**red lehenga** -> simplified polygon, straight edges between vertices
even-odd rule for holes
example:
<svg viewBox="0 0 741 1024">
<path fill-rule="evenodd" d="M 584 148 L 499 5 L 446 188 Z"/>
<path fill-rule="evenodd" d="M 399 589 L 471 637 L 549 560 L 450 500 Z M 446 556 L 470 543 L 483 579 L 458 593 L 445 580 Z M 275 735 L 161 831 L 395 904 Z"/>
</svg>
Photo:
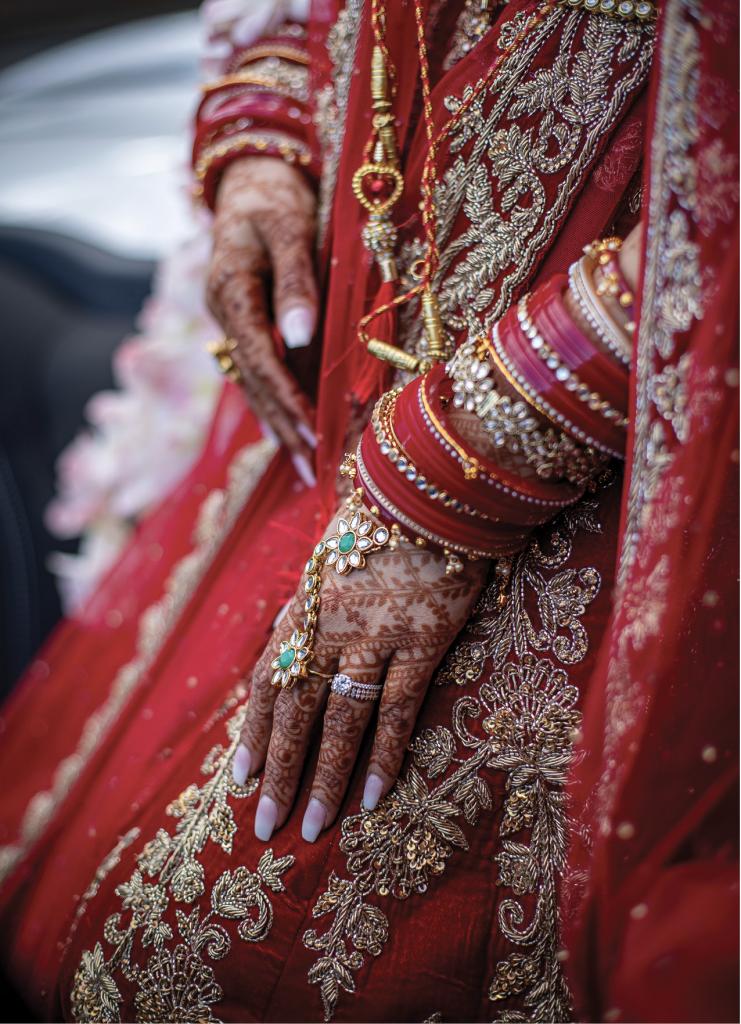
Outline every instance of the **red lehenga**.
<svg viewBox="0 0 741 1024">
<path fill-rule="evenodd" d="M 310 492 L 295 479 L 289 460 L 261 440 L 238 391 L 227 384 L 201 460 L 169 500 L 143 523 L 136 539 L 79 620 L 64 625 L 36 661 L 3 718 L 2 937 L 8 969 L 44 1017 L 80 1020 L 402 1020 L 733 1019 L 733 862 L 728 803 L 735 764 L 734 623 L 727 496 L 734 486 L 737 191 L 736 87 L 728 55 L 737 17 L 731 5 L 667 1 L 657 28 L 560 5 L 518 47 L 441 157 L 439 291 L 447 330 L 488 329 L 531 282 L 565 269 L 590 239 L 635 221 L 642 201 L 647 226 L 639 334 L 633 372 L 632 447 L 625 487 L 619 472 L 538 534 L 513 563 L 506 607 L 487 589 L 428 692 L 401 781 L 374 813 L 360 812 L 365 747 L 337 824 L 310 846 L 299 838 L 304 802 L 266 848 L 251 832 L 257 780 L 236 787 L 229 770 L 251 667 L 335 501 L 335 473 L 347 438 L 367 417 L 351 393 L 363 363 L 352 329 L 376 286 L 360 241 L 361 217 L 349 187 L 367 136 L 368 25 L 361 0 L 339 4 L 315 2 L 308 30 L 315 122 L 306 144 L 322 158 L 320 234 L 324 298 L 323 352 L 318 409 L 320 486 Z M 440 122 L 536 4 L 511 0 L 479 31 L 473 3 L 431 4 L 436 116 Z M 411 11 L 389 4 L 388 40 L 398 66 L 401 133 L 416 121 Z M 400 255 L 407 271 L 421 252 L 417 205 L 423 138 L 407 132 Z M 401 341 L 415 345 L 415 319 L 401 316 Z"/>
</svg>

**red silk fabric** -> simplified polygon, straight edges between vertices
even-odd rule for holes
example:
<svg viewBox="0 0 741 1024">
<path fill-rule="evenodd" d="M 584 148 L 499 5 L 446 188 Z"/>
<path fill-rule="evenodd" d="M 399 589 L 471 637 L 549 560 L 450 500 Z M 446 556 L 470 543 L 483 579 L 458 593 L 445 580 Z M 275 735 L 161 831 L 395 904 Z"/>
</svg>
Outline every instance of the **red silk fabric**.
<svg viewBox="0 0 741 1024">
<path fill-rule="evenodd" d="M 738 7 L 721 3 L 701 19 L 688 3 L 667 4 L 661 23 L 657 56 L 662 72 L 654 77 L 645 179 L 647 220 L 639 314 L 639 362 L 632 379 L 632 419 L 615 611 L 586 705 L 580 763 L 573 776 L 573 800 L 593 838 L 589 850 L 576 843 L 572 855 L 574 868 L 586 871 L 587 894 L 566 899 L 571 972 L 584 1020 L 738 1020 L 738 529 L 738 207 L 734 199 L 738 159 L 738 68 L 724 41 L 738 38 Z M 672 318 L 671 281 L 688 265 L 702 268 L 702 317 Z M 689 422 L 662 403 L 658 382 L 677 372 L 685 375 L 683 403 Z M 709 176 L 705 161 L 711 150 L 728 162 Z M 728 101 L 722 110 L 714 105 L 719 88 Z M 681 233 L 684 249 L 674 247 Z M 680 160 L 684 177 L 675 177 Z"/>
<path fill-rule="evenodd" d="M 364 425 L 366 413 L 353 403 L 352 388 L 365 363 L 353 330 L 377 288 L 360 240 L 361 214 L 349 186 L 368 134 L 368 21 L 361 25 L 333 204 L 321 255 L 324 309 L 322 371 L 318 409 L 320 486 L 314 493 L 303 488 L 282 455 L 263 474 L 254 449 L 235 464 L 235 456 L 258 435 L 237 389 L 227 385 L 201 460 L 175 493 L 141 525 L 138 535 L 79 620 L 63 624 L 4 711 L 0 767 L 7 781 L 0 799 L 1 940 L 6 965 L 39 1015 L 53 1020 L 83 1017 L 85 994 L 75 982 L 84 963 L 91 978 L 104 957 L 118 992 L 96 1019 L 274 1021 L 322 1020 L 490 1020 L 500 1012 L 530 1013 L 515 985 L 495 1004 L 489 990 L 498 965 L 518 950 L 499 925 L 512 916 L 512 884 L 496 885 L 509 780 L 504 769 L 483 765 L 475 778 L 486 786 L 493 805 L 475 823 L 459 813 L 449 821 L 439 776 L 425 775 L 430 805 L 424 804 L 417 778 L 405 799 L 445 830 L 419 889 L 393 893 L 380 884 L 360 894 L 346 844 L 354 835 L 368 754 L 367 736 L 338 823 L 310 847 L 299 837 L 313 766 L 303 776 L 295 813 L 270 843 L 276 857 L 296 858 L 268 894 L 271 909 L 267 933 L 244 941 L 227 919 L 228 954 L 193 964 L 182 940 L 183 916 L 208 918 L 216 885 L 226 871 L 256 871 L 266 849 L 251 833 L 255 801 L 231 793 L 218 814 L 199 823 L 222 838 L 205 840 L 194 858 L 203 874 L 177 880 L 182 901 L 169 897 L 160 921 L 171 930 L 169 974 L 156 970 L 153 949 L 132 925 L 139 981 L 111 961 L 117 913 L 124 930 L 134 921 L 130 887 L 143 847 L 165 832 L 197 847 L 203 834 L 179 832 L 198 787 L 212 777 L 200 772 L 214 745 L 229 746 L 225 723 L 245 696 L 249 674 L 281 605 L 296 586 L 308 550 L 335 503 L 335 473 L 343 450 Z M 608 618 L 618 529 L 619 484 L 615 482 L 555 537 L 546 532 L 521 577 L 517 614 L 539 622 L 571 588 L 587 594 L 580 624 L 590 640 L 577 660 L 563 635 L 558 645 L 572 687 L 587 697 Z M 579 179 L 512 299 L 536 280 L 564 270 L 586 242 L 629 219 L 629 186 L 640 160 L 647 100 L 640 85 L 628 94 L 609 130 L 593 140 Z M 401 72 L 397 99 L 406 169 L 403 242 L 420 235 L 416 206 L 424 144 L 416 125 L 414 69 L 406 58 L 413 44 L 413 19 L 407 5 L 389 4 L 388 42 Z M 462 92 L 496 56 L 499 25 L 446 74 L 439 69 L 460 5 L 448 4 L 434 40 L 435 109 L 438 122 L 449 116 L 442 99 Z M 666 941 L 658 929 L 633 962 L 573 957 L 582 1014 L 609 1001 L 611 984 L 642 984 L 640 960 Z M 476 674 L 457 685 L 432 686 L 420 715 L 419 730 L 449 729 L 455 705 L 479 693 Z M 325 42 L 340 5 L 321 0 L 314 5 L 308 37 L 317 89 L 327 82 L 330 64 Z M 332 950 L 313 947 L 305 938 L 311 929 L 328 943 L 342 923 L 332 911 L 338 904 L 359 926 L 354 947 L 341 931 L 332 962 L 341 981 L 322 1003 L 319 971 Z M 587 950 L 596 926 L 604 928 L 602 865 L 573 949 Z M 706 929 L 708 970 L 694 974 L 698 993 L 717 962 L 729 933 L 716 914 Z M 552 69 L 559 47 L 558 23 L 535 54 L 531 74 Z M 516 114 L 507 109 L 501 126 L 524 131 L 540 124 L 538 110 Z M 668 802 L 650 812 L 666 838 L 674 835 L 677 807 Z M 518 664 L 514 648 L 506 664 L 527 676 L 541 671 L 551 648 Z M 207 1008 L 177 1004 L 178 985 L 187 977 Z M 703 477 L 703 509 L 717 511 L 720 482 Z M 717 860 L 727 828 L 722 817 L 705 834 Z M 527 0 L 511 0 L 500 16 L 501 24 L 537 6 Z M 566 171 L 544 181 L 544 203 L 553 204 Z M 676 911 L 689 916 L 713 886 L 708 882 Z M 528 922 L 539 896 L 525 891 L 516 904 Z M 466 643 L 484 646 L 492 631 L 478 623 Z M 470 223 L 462 213 L 450 233 L 458 239 Z M 713 1013 L 728 1006 L 724 988 L 710 1004 Z M 648 1013 L 643 992 L 633 990 L 633 1007 Z M 618 914 L 598 942 L 622 931 Z M 493 673 L 491 654 L 480 664 L 481 680 Z M 509 267 L 488 282 L 497 294 Z M 222 933 L 216 933 L 212 951 L 224 950 Z M 655 897 L 672 906 L 666 885 Z M 473 748 L 458 744 L 458 757 L 470 756 Z M 673 1020 L 683 1011 L 666 999 Z M 509 842 L 528 841 L 522 829 Z M 442 169 L 455 158 L 442 153 Z M 250 472 L 260 479 L 250 492 Z M 524 624 L 516 642 L 528 640 Z M 590 23 L 584 13 L 577 34 Z"/>
</svg>

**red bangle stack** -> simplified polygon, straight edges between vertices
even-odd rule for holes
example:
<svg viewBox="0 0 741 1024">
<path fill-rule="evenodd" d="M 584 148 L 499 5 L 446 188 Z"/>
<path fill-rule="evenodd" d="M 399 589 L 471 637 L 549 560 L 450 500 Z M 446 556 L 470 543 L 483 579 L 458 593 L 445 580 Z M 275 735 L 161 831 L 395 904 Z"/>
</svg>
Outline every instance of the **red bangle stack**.
<svg viewBox="0 0 741 1024">
<path fill-rule="evenodd" d="M 517 309 L 510 309 L 494 330 L 489 343 L 494 362 L 510 383 L 522 396 L 556 426 L 582 443 L 617 458 L 624 456 L 627 421 L 626 415 L 628 378 L 626 370 L 597 350 L 578 330 L 568 317 L 568 333 L 563 330 L 566 312 L 561 299 L 541 303 L 539 296 L 535 299 L 535 317 L 530 317 L 530 308 L 524 300 Z M 597 382 L 607 387 L 610 400 L 597 389 Z M 592 358 L 581 359 L 588 351 Z M 622 385 L 615 372 L 623 376 Z M 545 330 L 549 341 L 544 341 Z"/>
<path fill-rule="evenodd" d="M 304 170 L 313 182 L 317 181 L 321 167 L 320 157 L 307 142 L 311 117 L 307 103 L 308 74 L 306 68 L 308 58 L 300 43 L 294 39 L 288 47 L 284 40 L 267 40 L 241 55 L 238 69 L 206 87 L 196 115 L 193 161 L 197 192 L 207 206 L 213 207 L 221 174 L 226 165 L 237 157 L 251 154 L 277 156 Z"/>
<path fill-rule="evenodd" d="M 372 425 L 363 434 L 356 458 L 357 485 L 363 489 L 368 504 L 377 507 L 380 515 L 434 547 L 471 558 L 509 556 L 521 549 L 533 527 L 544 522 L 577 498 L 582 491 L 568 484 L 523 478 L 478 455 L 468 453 L 465 442 L 447 420 L 445 411 L 451 400 L 452 386 L 442 366 L 436 366 L 425 377 L 416 379 L 404 389 L 382 397 L 375 410 Z"/>
<path fill-rule="evenodd" d="M 579 498 L 590 478 L 590 458 L 594 474 L 605 462 L 604 455 L 620 457 L 624 449 L 627 423 L 628 375 L 625 364 L 586 336 L 570 315 L 562 298 L 569 281 L 559 274 L 511 309 L 480 348 L 469 346 L 446 367 L 438 365 L 403 388 L 389 392 L 378 401 L 370 427 L 363 433 L 356 458 L 356 479 L 368 502 L 382 517 L 418 537 L 417 542 L 470 558 L 511 556 L 523 547 L 533 529 Z M 493 363 L 525 402 L 508 400 L 523 426 L 521 447 L 532 475 L 506 468 L 471 450 L 449 420 L 446 410 L 455 407 L 475 411 L 499 448 L 518 430 L 505 420 L 513 412 L 498 412 L 507 397 L 498 394 L 484 362 L 487 347 Z M 529 405 L 559 429 L 538 428 L 538 421 L 527 414 Z M 562 452 L 574 449 L 573 463 L 564 464 Z M 562 459 L 558 477 L 551 472 L 557 455 Z M 538 473 L 540 456 L 550 472 Z"/>
</svg>

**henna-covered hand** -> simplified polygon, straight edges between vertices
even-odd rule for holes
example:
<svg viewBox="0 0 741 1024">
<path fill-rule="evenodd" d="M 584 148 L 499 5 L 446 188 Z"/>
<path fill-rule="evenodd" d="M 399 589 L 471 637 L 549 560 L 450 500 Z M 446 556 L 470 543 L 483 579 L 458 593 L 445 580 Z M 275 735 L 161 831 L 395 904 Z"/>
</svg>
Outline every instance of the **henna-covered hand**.
<svg viewBox="0 0 741 1024">
<path fill-rule="evenodd" d="M 248 401 L 258 417 L 292 453 L 297 471 L 309 485 L 314 482 L 310 452 L 315 445 L 312 404 L 277 355 L 272 337 L 266 289 L 272 278 L 272 303 L 276 322 L 288 348 L 309 346 L 317 320 L 317 291 L 313 259 L 316 197 L 300 172 L 280 159 L 268 157 L 248 157 L 236 160 L 227 166 L 219 186 L 213 229 L 213 248 L 206 291 L 209 307 L 227 335 L 238 343 L 233 357 L 241 373 Z"/>
<path fill-rule="evenodd" d="M 369 554 L 364 568 L 341 576 L 329 565 L 322 570 L 321 605 L 315 636 L 312 666 L 324 674 L 344 673 L 359 682 L 384 682 L 374 739 L 362 803 L 372 810 L 397 778 L 422 701 L 436 666 L 464 624 L 484 583 L 488 562 L 467 562 L 462 573 L 446 576 L 444 555 L 405 542 Z M 374 703 L 329 692 L 329 680 L 314 674 L 283 691 L 272 685 L 271 663 L 278 655 L 280 643 L 303 623 L 305 594 L 302 584 L 255 668 L 247 715 L 233 765 L 234 779 L 240 783 L 265 765 L 262 792 L 255 818 L 255 834 L 265 842 L 284 823 L 291 810 L 315 721 L 323 714 L 321 749 L 302 828 L 303 838 L 311 842 L 336 818 L 365 731 L 374 711 Z"/>
</svg>

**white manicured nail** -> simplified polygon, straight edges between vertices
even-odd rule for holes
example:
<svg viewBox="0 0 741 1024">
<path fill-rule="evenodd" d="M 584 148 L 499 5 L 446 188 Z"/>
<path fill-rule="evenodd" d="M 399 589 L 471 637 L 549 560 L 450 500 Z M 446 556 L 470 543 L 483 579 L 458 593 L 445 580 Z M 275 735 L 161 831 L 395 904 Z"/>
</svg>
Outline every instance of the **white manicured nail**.
<svg viewBox="0 0 741 1024">
<path fill-rule="evenodd" d="M 263 794 L 259 801 L 255 817 L 254 830 L 256 837 L 263 842 L 269 841 L 272 835 L 276 823 L 278 811 L 277 804 L 269 797 Z"/>
<path fill-rule="evenodd" d="M 315 449 L 317 446 L 317 439 L 315 434 L 309 427 L 300 422 L 296 424 L 296 431 L 307 443 L 311 448 Z"/>
<path fill-rule="evenodd" d="M 291 309 L 281 317 L 279 327 L 287 347 L 293 349 L 305 347 L 310 344 L 314 327 L 314 316 L 309 308 L 298 306 Z"/>
<path fill-rule="evenodd" d="M 259 425 L 264 438 L 270 441 L 278 447 L 280 447 L 281 443 L 277 435 L 271 426 L 265 421 L 259 419 Z"/>
<path fill-rule="evenodd" d="M 314 487 L 316 484 L 316 478 L 310 465 L 305 456 L 295 453 L 292 457 L 292 461 L 298 475 L 305 484 L 309 487 Z"/>
<path fill-rule="evenodd" d="M 244 785 L 250 772 L 251 756 L 249 749 L 245 745 L 241 744 L 236 749 L 232 765 L 232 773 L 234 782 L 240 786 Z"/>
<path fill-rule="evenodd" d="M 326 819 L 326 812 L 325 808 L 320 801 L 313 798 L 309 801 L 302 823 L 302 838 L 309 843 L 315 842 L 324 826 Z"/>
<path fill-rule="evenodd" d="M 367 778 L 362 799 L 362 803 L 365 809 L 371 811 L 375 809 L 383 793 L 384 784 L 382 779 L 374 774 L 370 774 Z"/>
</svg>

